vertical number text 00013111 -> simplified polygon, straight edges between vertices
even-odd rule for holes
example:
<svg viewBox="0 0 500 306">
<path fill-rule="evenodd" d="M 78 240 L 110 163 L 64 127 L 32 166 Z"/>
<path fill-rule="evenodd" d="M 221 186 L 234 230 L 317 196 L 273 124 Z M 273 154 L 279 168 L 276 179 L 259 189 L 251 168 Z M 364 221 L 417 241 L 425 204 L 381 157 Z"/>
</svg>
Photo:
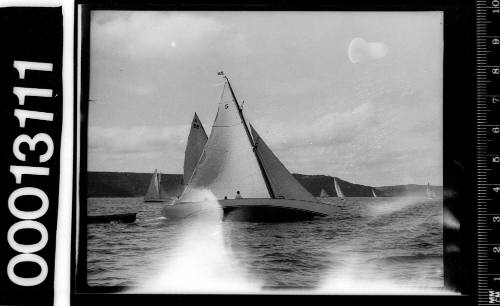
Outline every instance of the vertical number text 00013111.
<svg viewBox="0 0 500 306">
<path fill-rule="evenodd" d="M 14 250 L 20 253 L 11 258 L 7 266 L 8 279 L 19 286 L 35 286 L 41 283 L 46 279 L 48 272 L 48 267 L 45 259 L 36 254 L 45 247 L 49 239 L 46 227 L 41 222 L 35 221 L 47 212 L 49 205 L 49 198 L 44 191 L 35 187 L 30 186 L 26 187 L 20 187 L 11 192 L 8 199 L 8 207 L 10 214 L 21 220 L 11 224 L 7 234 L 8 245 Z M 21 151 L 27 148 L 31 151 L 35 151 L 38 144 L 44 144 L 47 150 L 38 156 L 38 165 L 10 165 L 10 172 L 14 175 L 16 184 L 22 184 L 23 175 L 49 176 L 50 167 L 39 166 L 50 160 L 54 152 L 54 144 L 51 136 L 42 132 L 32 136 L 21 134 L 16 137 L 12 145 L 13 155 L 21 162 L 26 162 L 26 154 Z M 20 129 L 29 124 L 29 120 L 53 121 L 54 117 L 53 113 L 34 111 L 23 109 L 14 109 L 14 115 L 18 120 Z M 17 96 L 19 105 L 23 106 L 28 96 L 48 99 L 52 98 L 52 89 L 31 88 L 23 87 L 13 87 L 13 93 Z M 20 79 L 24 79 L 28 70 L 44 71 L 48 73 L 52 72 L 53 64 L 49 63 L 20 61 L 14 61 L 13 66 L 18 71 Z M 21 277 L 16 274 L 14 269 L 16 265 L 25 262 L 36 263 L 40 268 L 39 274 L 34 277 Z M 18 243 L 15 238 L 16 231 L 27 229 L 39 231 L 40 240 L 32 244 L 26 244 Z M 41 205 L 38 209 L 31 211 L 20 210 L 16 205 L 16 200 L 24 196 L 37 197 Z"/>
</svg>

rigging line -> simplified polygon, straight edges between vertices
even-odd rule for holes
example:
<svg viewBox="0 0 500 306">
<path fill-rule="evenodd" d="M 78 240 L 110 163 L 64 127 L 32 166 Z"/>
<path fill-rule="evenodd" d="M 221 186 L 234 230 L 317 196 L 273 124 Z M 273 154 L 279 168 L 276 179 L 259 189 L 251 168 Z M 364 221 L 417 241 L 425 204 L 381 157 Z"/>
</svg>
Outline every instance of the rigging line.
<svg viewBox="0 0 500 306">
<path fill-rule="evenodd" d="M 241 108 L 238 103 L 235 95 L 229 80 L 227 76 L 223 75 L 226 80 L 228 84 L 234 102 L 237 108 L 244 127 L 249 140 L 256 158 L 267 188 L 271 198 L 275 198 L 275 195 L 264 167 L 262 162 L 257 152 L 257 147 L 255 142 L 248 127 Z"/>
</svg>

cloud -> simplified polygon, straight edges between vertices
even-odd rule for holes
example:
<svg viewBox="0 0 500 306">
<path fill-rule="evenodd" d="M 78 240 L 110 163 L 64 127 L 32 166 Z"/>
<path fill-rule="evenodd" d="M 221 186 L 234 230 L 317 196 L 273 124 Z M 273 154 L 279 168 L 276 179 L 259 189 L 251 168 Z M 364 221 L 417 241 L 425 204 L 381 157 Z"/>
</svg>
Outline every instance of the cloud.
<svg viewBox="0 0 500 306">
<path fill-rule="evenodd" d="M 361 38 L 355 38 L 351 40 L 348 49 L 348 56 L 349 60 L 353 63 L 358 63 L 367 61 L 372 60 L 381 59 L 387 55 L 388 49 L 385 43 L 381 42 L 368 42 Z"/>
<path fill-rule="evenodd" d="M 259 133 L 275 152 L 289 160 L 295 165 L 305 166 L 301 169 L 311 168 L 306 164 L 311 163 L 311 156 L 327 156 L 332 153 L 331 148 L 352 142 L 367 129 L 377 121 L 375 112 L 371 104 L 365 103 L 347 112 L 334 112 L 325 114 L 313 123 L 302 123 L 292 122 L 270 123 L 257 120 L 254 125 Z M 89 157 L 95 162 L 99 162 L 111 166 L 110 162 L 119 162 L 129 159 L 145 161 L 141 163 L 134 162 L 126 167 L 141 167 L 146 160 L 149 164 L 153 164 L 153 160 L 169 159 L 169 167 L 175 171 L 181 168 L 190 124 L 165 127 L 146 126 L 126 127 L 106 127 L 94 126 L 89 128 Z M 178 165 L 171 164 L 173 160 L 180 161 Z"/>
<path fill-rule="evenodd" d="M 255 126 L 263 138 L 272 145 L 278 149 L 286 147 L 286 148 L 306 146 L 319 146 L 332 145 L 351 142 L 360 134 L 362 130 L 366 129 L 377 121 L 377 115 L 372 104 L 368 103 L 364 103 L 350 111 L 342 112 L 332 112 L 325 114 L 312 123 L 303 123 L 293 122 L 287 123 L 283 122 L 279 123 L 268 123 L 257 120 Z"/>
<path fill-rule="evenodd" d="M 93 154 L 95 168 L 113 171 L 136 170 L 142 172 L 158 166 L 181 174 L 187 131 L 175 132 L 161 127 L 167 124 L 188 124 L 193 111 L 197 111 L 204 123 L 210 126 L 221 90 L 209 87 L 220 81 L 214 74 L 220 69 L 229 74 L 239 98 L 246 101 L 250 120 L 270 147 L 292 172 L 336 174 L 362 182 L 382 185 L 400 181 L 399 176 L 441 178 L 430 175 L 439 169 L 442 152 L 442 37 L 442 13 L 438 19 L 410 14 L 388 14 L 381 23 L 379 14 L 360 14 L 354 23 L 352 17 L 317 14 L 249 14 L 238 12 L 211 12 L 93 11 L 91 27 L 91 98 L 89 124 L 101 127 L 91 132 L 89 152 Z M 348 31 L 337 25 L 351 22 Z M 337 30 L 336 40 L 325 39 Z M 292 27 L 282 27 L 284 17 Z M 151 125 L 133 130 L 134 125 Z M 344 46 L 335 46 L 338 41 L 344 41 Z M 415 46 L 426 46 L 425 52 Z M 349 46 L 349 60 L 345 57 Z M 115 130 L 104 127 L 122 127 Z"/>
<path fill-rule="evenodd" d="M 321 174 L 338 176 L 351 181 L 378 186 L 386 184 L 386 178 L 403 183 L 426 182 L 429 178 L 441 177 L 440 172 L 442 168 L 442 153 L 439 145 L 443 139 L 431 137 L 426 133 L 415 131 L 415 124 L 420 123 L 408 119 L 408 114 L 390 111 L 380 105 L 373 102 L 366 102 L 348 111 L 326 113 L 313 122 L 301 123 L 296 121 L 273 123 L 256 121 L 254 126 L 273 151 L 291 172 L 309 174 Z M 392 121 L 396 117 L 398 121 Z M 373 173 L 379 174 L 374 177 Z"/>
<path fill-rule="evenodd" d="M 122 153 L 136 153 L 169 150 L 183 150 L 187 139 L 187 134 L 189 130 L 189 124 L 185 125 L 181 125 L 161 128 L 152 126 L 137 126 L 129 128 L 119 127 L 103 127 L 95 126 L 89 128 L 89 149 L 96 151 L 100 151 Z"/>
<path fill-rule="evenodd" d="M 278 122 L 259 120 L 251 122 L 272 150 L 292 173 L 335 175 L 354 182 L 379 186 L 387 183 L 379 178 L 368 180 L 374 171 L 380 177 L 388 177 L 402 183 L 426 182 L 431 177 L 439 177 L 442 166 L 440 139 L 435 139 L 412 131 L 415 123 L 401 124 L 397 129 L 388 118 L 397 117 L 408 118 L 384 110 L 368 102 L 343 112 L 332 112 L 324 114 L 314 121 L 302 122 L 298 121 Z M 126 127 L 89 127 L 89 168 L 93 170 L 105 170 L 116 169 L 142 172 L 146 169 L 159 169 L 167 173 L 181 173 L 189 124 L 164 127 L 148 126 Z"/>
<path fill-rule="evenodd" d="M 182 173 L 182 168 L 186 143 L 190 124 L 165 127 L 147 126 L 125 127 L 107 127 L 93 126 L 89 127 L 88 136 L 88 169 L 94 171 L 124 171 L 139 172 L 152 171 L 152 169 L 157 169 L 164 173 Z"/>
<path fill-rule="evenodd" d="M 127 95 L 140 96 L 146 96 L 150 95 L 158 90 L 150 81 L 148 84 L 147 80 L 135 79 L 122 79 L 117 77 L 115 78 L 106 78 L 102 80 L 100 85 L 106 88 L 111 91 L 112 90 L 122 92 Z"/>
<path fill-rule="evenodd" d="M 209 41 L 222 30 L 222 26 L 211 18 L 190 13 L 176 12 L 96 12 L 92 17 L 97 19 L 92 24 L 92 39 L 91 46 L 94 51 L 114 56 L 119 56 L 136 59 L 166 58 L 177 55 L 201 52 L 203 45 Z"/>
</svg>

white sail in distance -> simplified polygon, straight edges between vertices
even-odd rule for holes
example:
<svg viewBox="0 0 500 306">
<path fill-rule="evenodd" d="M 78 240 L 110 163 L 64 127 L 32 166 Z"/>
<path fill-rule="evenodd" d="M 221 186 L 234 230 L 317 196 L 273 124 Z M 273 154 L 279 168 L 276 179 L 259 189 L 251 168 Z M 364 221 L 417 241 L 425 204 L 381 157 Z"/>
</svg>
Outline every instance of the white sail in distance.
<svg viewBox="0 0 500 306">
<path fill-rule="evenodd" d="M 431 190 L 430 185 L 431 184 L 427 183 L 426 194 L 428 199 L 429 197 L 429 199 L 433 198 L 434 195 L 433 194 Z"/>
<path fill-rule="evenodd" d="M 321 189 L 320 195 L 318 196 L 323 197 L 328 197 L 328 195 L 324 189 Z"/>
<path fill-rule="evenodd" d="M 153 174 L 149 185 L 146 193 L 145 198 L 144 196 L 145 201 L 151 201 L 160 200 L 161 198 L 161 177 L 159 173 L 158 174 L 157 169 L 156 168 Z"/>
<path fill-rule="evenodd" d="M 184 173 L 183 177 L 184 181 L 184 185 L 187 185 L 199 160 L 204 148 L 208 138 L 203 126 L 196 113 L 195 113 L 192 121 L 185 152 L 184 165 Z"/>
<path fill-rule="evenodd" d="M 372 189 L 372 193 L 373 197 L 377 197 L 376 193 L 375 193 L 374 189 Z"/>
<path fill-rule="evenodd" d="M 200 158 L 185 190 L 180 198 L 180 202 L 196 202 L 206 200 L 204 190 L 209 190 L 217 199 L 234 198 L 238 190 L 244 198 L 270 198 L 271 196 L 262 173 L 259 163 L 253 149 L 253 144 L 240 113 L 240 108 L 232 93 L 228 82 L 225 82 L 216 117 L 210 134 Z"/>
<path fill-rule="evenodd" d="M 334 184 L 335 190 L 336 192 L 338 197 L 343 198 L 344 198 L 344 195 L 335 177 L 334 179 Z"/>
</svg>

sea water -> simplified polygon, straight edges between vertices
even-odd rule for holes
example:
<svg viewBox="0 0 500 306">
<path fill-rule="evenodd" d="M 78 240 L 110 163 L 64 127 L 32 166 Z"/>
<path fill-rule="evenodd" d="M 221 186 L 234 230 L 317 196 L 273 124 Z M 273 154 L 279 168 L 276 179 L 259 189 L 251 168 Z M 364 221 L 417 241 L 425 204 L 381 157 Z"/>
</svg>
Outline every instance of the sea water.
<svg viewBox="0 0 500 306">
<path fill-rule="evenodd" d="M 111 223 L 88 225 L 87 250 L 87 281 L 90 286 L 127 286 L 131 292 L 174 293 L 254 293 L 296 289 L 325 294 L 443 294 L 443 248 L 443 200 L 412 197 L 379 197 L 375 198 L 348 198 L 345 202 L 334 198 L 322 198 L 318 200 L 334 204 L 337 210 L 335 216 L 304 221 L 277 223 L 238 222 L 223 219 L 220 211 L 207 218 L 193 218 L 180 221 L 168 220 L 161 216 L 162 203 L 144 203 L 142 198 L 88 198 L 88 213 L 92 215 L 137 212 L 137 221 L 131 224 Z"/>
</svg>

